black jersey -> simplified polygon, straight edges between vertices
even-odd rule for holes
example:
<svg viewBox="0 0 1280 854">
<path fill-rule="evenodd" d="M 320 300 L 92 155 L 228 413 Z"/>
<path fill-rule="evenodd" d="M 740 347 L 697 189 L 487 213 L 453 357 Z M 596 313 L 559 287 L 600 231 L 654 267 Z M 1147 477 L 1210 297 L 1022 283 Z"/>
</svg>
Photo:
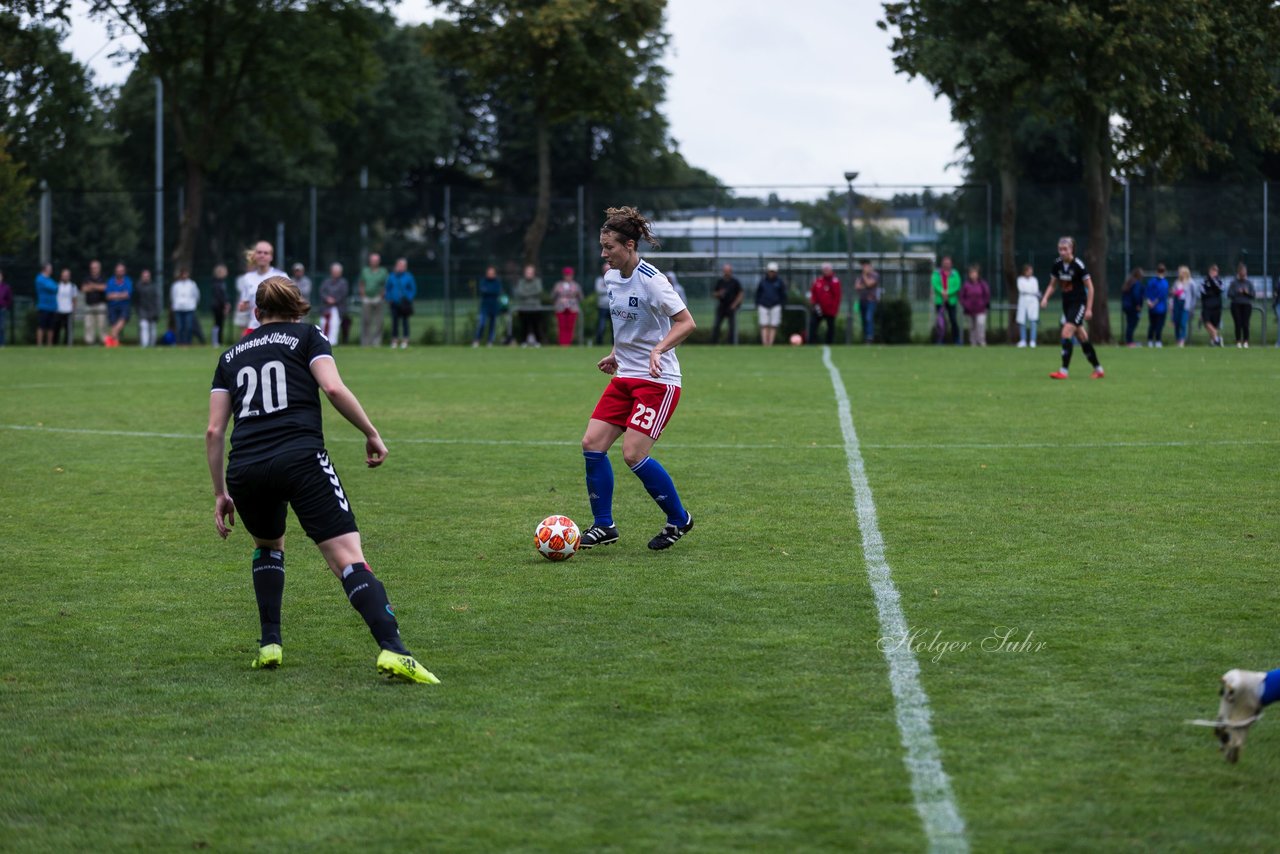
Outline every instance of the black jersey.
<svg viewBox="0 0 1280 854">
<path fill-rule="evenodd" d="M 228 392 L 231 396 L 233 421 L 229 466 L 259 462 L 286 453 L 323 451 L 322 413 L 317 382 L 311 373 L 310 366 L 318 358 L 332 358 L 330 345 L 317 327 L 302 323 L 269 323 L 251 332 L 221 355 L 213 378 L 212 393 Z"/>
<path fill-rule="evenodd" d="M 1086 303 L 1087 298 L 1087 290 L 1084 283 L 1089 280 L 1090 276 L 1083 262 L 1079 257 L 1075 257 L 1070 263 L 1065 263 L 1060 259 L 1052 266 L 1052 276 L 1056 279 L 1061 290 L 1064 304 Z"/>
</svg>

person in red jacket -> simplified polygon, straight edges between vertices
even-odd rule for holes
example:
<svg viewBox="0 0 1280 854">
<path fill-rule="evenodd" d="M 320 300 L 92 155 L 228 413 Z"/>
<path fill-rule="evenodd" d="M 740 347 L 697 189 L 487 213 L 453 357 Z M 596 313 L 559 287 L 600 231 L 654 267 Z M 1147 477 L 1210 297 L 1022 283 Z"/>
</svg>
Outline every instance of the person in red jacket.
<svg viewBox="0 0 1280 854">
<path fill-rule="evenodd" d="M 826 343 L 831 344 L 834 340 L 835 327 L 841 299 L 841 282 L 834 274 L 832 264 L 824 263 L 821 268 L 821 275 L 812 282 L 808 297 L 811 309 L 809 332 L 809 343 L 817 343 L 819 324 L 825 320 L 827 325 L 826 336 Z"/>
</svg>

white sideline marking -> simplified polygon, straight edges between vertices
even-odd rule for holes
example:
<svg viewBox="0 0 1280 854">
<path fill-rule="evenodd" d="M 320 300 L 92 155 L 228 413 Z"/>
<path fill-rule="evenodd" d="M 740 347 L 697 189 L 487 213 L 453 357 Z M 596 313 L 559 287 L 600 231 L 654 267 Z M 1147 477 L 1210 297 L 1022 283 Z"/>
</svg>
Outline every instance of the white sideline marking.
<svg viewBox="0 0 1280 854">
<path fill-rule="evenodd" d="M 921 683 L 918 660 L 908 644 L 890 644 L 884 650 L 900 733 L 916 809 L 921 818 L 931 851 L 968 851 L 965 825 L 957 807 L 932 729 L 929 702 Z M 877 514 L 851 416 L 851 405 L 840 373 L 831 359 L 829 346 L 823 346 L 823 362 L 828 370 L 835 394 L 868 576 L 875 598 L 881 637 L 906 637 L 909 631 L 898 592 L 884 554 L 884 542 L 878 527 Z"/>
<path fill-rule="evenodd" d="M 1149 448 L 1165 448 L 1225 446 L 1261 446 L 1280 445 L 1280 439 L 1238 440 L 1207 440 L 1138 441 L 1058 443 L 1053 442 L 1005 443 L 867 443 L 859 447 L 872 450 L 998 450 Z M 41 425 L 0 424 L 0 430 L 87 435 L 186 440 L 191 441 L 202 439 L 202 434 L 53 427 Z M 577 447 L 578 441 L 554 440 L 392 437 L 383 437 L 396 444 L 504 446 L 539 447 Z M 686 449 L 764 450 L 822 450 L 845 449 L 845 444 L 804 443 L 794 444 L 764 443 L 694 443 L 666 442 L 663 448 Z M 364 442 L 362 437 L 339 436 L 325 439 L 332 442 Z"/>
</svg>

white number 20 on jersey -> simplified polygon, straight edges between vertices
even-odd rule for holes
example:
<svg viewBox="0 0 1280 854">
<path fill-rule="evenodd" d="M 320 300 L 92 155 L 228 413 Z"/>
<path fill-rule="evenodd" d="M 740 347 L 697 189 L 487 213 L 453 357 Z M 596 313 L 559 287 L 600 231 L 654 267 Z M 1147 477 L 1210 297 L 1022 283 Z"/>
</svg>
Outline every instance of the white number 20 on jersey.
<svg viewBox="0 0 1280 854">
<path fill-rule="evenodd" d="M 288 405 L 287 390 L 284 365 L 281 361 L 273 360 L 263 365 L 261 369 L 261 384 L 257 370 L 250 366 L 243 367 L 238 373 L 236 380 L 237 388 L 246 387 L 240 414 L 241 419 L 260 414 L 259 410 L 253 408 L 254 399 L 260 384 L 262 389 L 262 410 L 269 414 L 285 409 Z"/>
<path fill-rule="evenodd" d="M 647 407 L 642 403 L 637 403 L 635 412 L 629 423 L 643 430 L 648 430 L 652 427 L 656 417 L 656 411 L 652 408 Z"/>
</svg>

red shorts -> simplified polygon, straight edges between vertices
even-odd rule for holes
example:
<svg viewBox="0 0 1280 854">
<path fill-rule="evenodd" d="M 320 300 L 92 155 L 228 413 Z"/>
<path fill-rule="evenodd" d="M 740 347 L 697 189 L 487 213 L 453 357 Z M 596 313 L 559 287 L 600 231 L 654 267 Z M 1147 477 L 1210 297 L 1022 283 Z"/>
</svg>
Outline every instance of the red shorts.
<svg viewBox="0 0 1280 854">
<path fill-rule="evenodd" d="M 658 439 L 678 404 L 681 392 L 681 387 L 635 378 L 622 378 L 614 377 L 603 393 L 591 417 L 627 429 L 633 429 Z"/>
</svg>

